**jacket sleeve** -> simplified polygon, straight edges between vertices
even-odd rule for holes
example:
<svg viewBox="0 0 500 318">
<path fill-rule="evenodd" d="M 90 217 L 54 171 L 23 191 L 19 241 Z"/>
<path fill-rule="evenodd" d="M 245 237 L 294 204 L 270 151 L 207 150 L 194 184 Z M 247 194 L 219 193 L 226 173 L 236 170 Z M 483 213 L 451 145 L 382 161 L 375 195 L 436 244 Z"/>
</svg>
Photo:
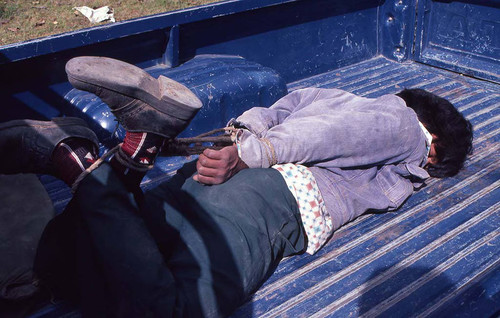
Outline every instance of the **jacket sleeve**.
<svg viewBox="0 0 500 318">
<path fill-rule="evenodd" d="M 425 146 L 416 116 L 413 111 L 404 105 L 395 107 L 386 107 L 388 103 L 394 103 L 394 96 L 387 95 L 387 99 L 381 98 L 377 99 L 377 104 L 365 109 L 359 109 L 352 111 L 331 112 L 306 116 L 296 116 L 269 128 L 259 135 L 244 130 L 239 139 L 241 159 L 250 167 L 269 167 L 277 163 L 294 163 L 329 168 L 333 167 L 346 168 L 356 168 L 369 165 L 381 165 L 402 162 L 418 151 L 423 153 Z M 387 112 L 387 108 L 395 109 Z"/>
<path fill-rule="evenodd" d="M 252 133 L 258 137 L 262 137 L 270 128 L 282 124 L 290 115 L 313 101 L 320 89 L 314 88 L 306 88 L 297 90 L 283 97 L 271 106 L 269 108 L 261 107 L 255 107 L 246 111 L 236 119 L 236 122 L 246 128 Z"/>
</svg>

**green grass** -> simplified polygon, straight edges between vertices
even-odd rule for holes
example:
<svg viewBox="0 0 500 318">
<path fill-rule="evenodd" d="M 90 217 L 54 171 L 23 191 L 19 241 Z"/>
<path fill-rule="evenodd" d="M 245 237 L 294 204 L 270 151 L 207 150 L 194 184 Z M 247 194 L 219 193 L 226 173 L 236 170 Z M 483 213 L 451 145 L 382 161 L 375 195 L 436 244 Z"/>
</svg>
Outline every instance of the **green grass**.
<svg viewBox="0 0 500 318">
<path fill-rule="evenodd" d="M 2 1 L 1 3 L 0 1 L 0 20 L 6 19 L 10 19 L 13 16 L 17 9 L 17 5 L 15 3 L 11 3 L 6 1 Z"/>
<path fill-rule="evenodd" d="M 114 16 L 116 21 L 120 21 L 189 7 L 219 1 L 217 0 L 0 0 L 0 45 L 15 43 L 74 30 L 91 27 L 96 25 L 89 22 L 87 18 L 71 8 L 79 6 L 85 6 L 96 8 L 107 5 L 114 9 Z M 98 24 L 105 24 L 111 22 L 103 22 Z"/>
</svg>

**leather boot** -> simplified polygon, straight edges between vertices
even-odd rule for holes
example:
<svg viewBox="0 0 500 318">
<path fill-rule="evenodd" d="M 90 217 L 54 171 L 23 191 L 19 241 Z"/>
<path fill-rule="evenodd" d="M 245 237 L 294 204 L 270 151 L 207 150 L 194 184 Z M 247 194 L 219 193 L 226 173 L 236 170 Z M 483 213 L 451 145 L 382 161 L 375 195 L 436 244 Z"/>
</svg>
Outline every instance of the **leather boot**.
<svg viewBox="0 0 500 318">
<path fill-rule="evenodd" d="M 0 124 L 0 148 L 3 152 L 0 156 L 0 173 L 5 174 L 28 173 L 53 174 L 53 167 L 51 159 L 53 151 L 58 144 L 64 140 L 70 138 L 82 138 L 91 141 L 94 145 L 96 151 L 98 148 L 98 140 L 94 132 L 90 130 L 82 119 L 69 117 L 63 118 L 55 118 L 51 121 L 21 120 L 14 120 Z"/>
<path fill-rule="evenodd" d="M 122 126 L 129 132 L 149 132 L 169 138 L 174 137 L 182 131 L 202 106 L 202 102 L 187 88 L 181 84 L 166 77 L 162 76 L 156 79 L 143 70 L 133 65 L 114 59 L 103 57 L 92 57 L 85 56 L 74 58 L 67 62 L 66 69 L 69 81 L 75 88 L 96 94 L 101 100 L 107 104 Z"/>
</svg>

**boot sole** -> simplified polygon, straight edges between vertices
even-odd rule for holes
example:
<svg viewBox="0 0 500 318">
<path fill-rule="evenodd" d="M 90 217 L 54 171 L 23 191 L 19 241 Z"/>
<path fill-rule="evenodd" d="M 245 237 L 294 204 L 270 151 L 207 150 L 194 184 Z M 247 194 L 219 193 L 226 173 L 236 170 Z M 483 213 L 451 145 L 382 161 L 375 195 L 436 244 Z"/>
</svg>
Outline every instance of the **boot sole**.
<svg viewBox="0 0 500 318">
<path fill-rule="evenodd" d="M 122 61 L 104 57 L 96 57 L 84 56 L 71 59 L 66 65 L 66 71 L 70 80 L 84 83 L 107 89 L 135 99 L 139 99 L 161 113 L 184 120 L 189 120 L 202 107 L 202 103 L 196 95 L 183 85 L 173 80 L 163 76 L 156 79 L 140 68 Z"/>
</svg>

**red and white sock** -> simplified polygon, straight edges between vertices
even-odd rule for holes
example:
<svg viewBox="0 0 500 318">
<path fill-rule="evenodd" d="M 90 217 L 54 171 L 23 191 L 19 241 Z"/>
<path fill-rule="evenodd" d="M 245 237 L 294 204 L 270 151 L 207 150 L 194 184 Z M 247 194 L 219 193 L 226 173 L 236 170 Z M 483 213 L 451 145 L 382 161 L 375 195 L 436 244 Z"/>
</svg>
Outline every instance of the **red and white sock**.
<svg viewBox="0 0 500 318">
<path fill-rule="evenodd" d="M 164 142 L 165 138 L 161 136 L 150 133 L 143 132 L 133 133 L 127 132 L 122 147 L 122 151 L 130 157 L 134 161 L 140 164 L 149 165 L 153 164 Z"/>
<path fill-rule="evenodd" d="M 72 138 L 63 141 L 56 147 L 52 155 L 52 161 L 54 165 L 54 169 L 57 177 L 64 181 L 67 185 L 72 186 L 74 182 L 80 174 L 92 165 L 97 160 L 97 151 L 92 143 L 88 140 L 76 138 Z"/>
<path fill-rule="evenodd" d="M 138 185 L 144 176 L 146 172 L 136 170 L 130 167 L 130 164 L 124 164 L 123 161 L 132 161 L 134 166 L 139 167 L 148 167 L 154 164 L 154 162 L 164 143 L 165 137 L 150 133 L 142 132 L 127 132 L 120 150 L 111 160 L 110 163 L 117 172 L 125 176 L 128 182 Z M 117 160 L 121 157 L 126 160 Z M 125 155 L 127 158 L 123 158 Z"/>
</svg>

